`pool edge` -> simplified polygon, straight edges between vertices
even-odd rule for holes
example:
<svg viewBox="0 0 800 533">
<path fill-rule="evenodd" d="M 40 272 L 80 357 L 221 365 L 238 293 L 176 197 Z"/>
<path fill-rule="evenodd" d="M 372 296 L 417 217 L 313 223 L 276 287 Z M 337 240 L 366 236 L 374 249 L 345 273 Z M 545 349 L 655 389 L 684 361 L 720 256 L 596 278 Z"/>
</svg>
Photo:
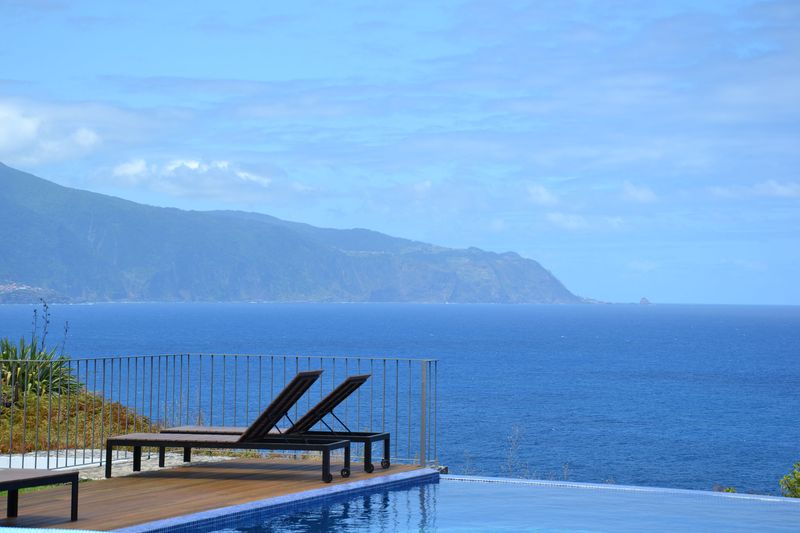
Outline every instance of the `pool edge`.
<svg viewBox="0 0 800 533">
<path fill-rule="evenodd" d="M 249 515 L 255 515 L 263 512 L 337 498 L 346 495 L 372 491 L 378 488 L 395 488 L 399 486 L 412 485 L 429 482 L 438 482 L 440 475 L 438 471 L 430 468 L 421 468 L 416 470 L 387 475 L 304 491 L 286 495 L 194 513 L 187 515 L 148 522 L 113 530 L 118 533 L 177 532 L 185 529 L 208 525 L 218 520 L 240 519 Z"/>
<path fill-rule="evenodd" d="M 793 505 L 800 505 L 800 499 L 768 495 L 730 493 L 691 489 L 643 486 L 575 482 L 498 477 L 470 476 L 451 474 L 445 474 L 440 477 L 442 481 L 529 485 L 536 486 L 618 491 L 671 494 L 684 494 L 709 497 L 763 501 L 779 503 L 787 503 Z"/>
</svg>

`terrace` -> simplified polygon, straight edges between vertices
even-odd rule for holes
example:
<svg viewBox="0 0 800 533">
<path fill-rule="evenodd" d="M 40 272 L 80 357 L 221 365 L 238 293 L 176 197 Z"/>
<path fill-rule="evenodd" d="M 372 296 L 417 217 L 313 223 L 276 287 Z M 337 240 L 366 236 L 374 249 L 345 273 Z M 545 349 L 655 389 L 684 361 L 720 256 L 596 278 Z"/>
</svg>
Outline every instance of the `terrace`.
<svg viewBox="0 0 800 533">
<path fill-rule="evenodd" d="M 113 530 L 148 524 L 144 530 L 156 529 L 167 525 L 149 523 L 245 504 L 267 504 L 267 500 L 294 495 L 303 500 L 327 494 L 341 495 L 343 491 L 361 489 L 368 485 L 372 487 L 397 481 L 397 474 L 417 471 L 421 475 L 430 475 L 430 471 L 415 465 L 396 465 L 387 470 L 377 470 L 372 474 L 367 474 L 360 469 L 355 469 L 351 477 L 344 479 L 336 476 L 330 485 L 323 485 L 319 479 L 319 463 L 313 460 L 261 459 L 238 459 L 149 471 L 138 474 L 81 484 L 79 521 L 69 522 L 70 491 L 68 486 L 61 486 L 24 494 L 20 498 L 20 515 L 16 518 L 0 519 L 0 527 L 76 528 L 95 530 Z"/>
<path fill-rule="evenodd" d="M 350 478 L 335 475 L 332 484 L 321 483 L 319 457 L 313 453 L 282 455 L 253 451 L 225 459 L 225 452 L 206 452 L 216 457 L 213 462 L 201 461 L 172 468 L 158 469 L 156 450 L 145 450 L 144 472 L 131 474 L 132 452 L 124 449 L 113 452 L 114 478 L 80 484 L 79 521 L 69 522 L 69 487 L 53 487 L 20 495 L 19 517 L 0 520 L 0 526 L 10 526 L 107 530 L 130 527 L 232 506 L 260 505 L 273 498 L 301 499 L 397 482 L 399 476 L 432 475 L 434 471 L 424 467 L 437 465 L 436 430 L 436 360 L 388 358 L 179 354 L 148 356 L 127 356 L 69 360 L 61 371 L 51 362 L 10 374 L 12 379 L 2 384 L 7 401 L 0 412 L 0 428 L 9 433 L 2 443 L 1 467 L 50 469 L 81 468 L 82 477 L 99 478 L 104 466 L 104 441 L 108 436 L 136 432 L 156 432 L 165 427 L 181 425 L 247 426 L 298 371 L 323 369 L 322 376 L 295 406 L 288 418 L 294 421 L 349 374 L 371 374 L 371 378 L 345 401 L 322 429 L 391 432 L 391 467 L 366 474 L 361 463 L 363 447 L 354 444 Z M 81 386 L 58 391 L 59 371 L 74 377 Z M 29 392 L 10 402 L 14 387 Z M 333 456 L 334 473 L 343 456 Z"/>
</svg>

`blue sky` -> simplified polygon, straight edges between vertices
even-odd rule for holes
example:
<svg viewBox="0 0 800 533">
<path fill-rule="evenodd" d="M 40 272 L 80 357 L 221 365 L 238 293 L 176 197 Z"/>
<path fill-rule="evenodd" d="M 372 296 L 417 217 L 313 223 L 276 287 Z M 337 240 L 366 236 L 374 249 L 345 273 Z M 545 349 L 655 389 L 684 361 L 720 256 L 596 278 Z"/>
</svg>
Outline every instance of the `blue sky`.
<svg viewBox="0 0 800 533">
<path fill-rule="evenodd" d="M 364 227 L 441 245 L 516 252 L 541 262 L 577 294 L 609 301 L 637 301 L 643 295 L 656 302 L 800 304 L 800 121 L 800 1 L 704 1 L 310 2 L 77 2 L 0 0 L 0 161 L 57 182 L 152 204 L 193 209 L 245 209 L 328 227 Z"/>
</svg>

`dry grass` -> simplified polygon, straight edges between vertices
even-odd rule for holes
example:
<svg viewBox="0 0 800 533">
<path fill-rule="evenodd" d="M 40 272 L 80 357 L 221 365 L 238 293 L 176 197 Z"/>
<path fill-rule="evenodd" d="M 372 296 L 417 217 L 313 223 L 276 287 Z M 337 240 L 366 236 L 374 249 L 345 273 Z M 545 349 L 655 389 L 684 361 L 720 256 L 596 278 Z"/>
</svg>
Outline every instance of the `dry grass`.
<svg viewBox="0 0 800 533">
<path fill-rule="evenodd" d="M 0 453 L 26 453 L 39 450 L 51 449 L 90 448 L 103 448 L 106 436 L 140 430 L 149 430 L 151 426 L 149 420 L 118 403 L 104 402 L 100 396 L 81 391 L 75 394 L 66 395 L 28 394 L 25 402 L 21 401 L 11 405 L 0 406 Z"/>
</svg>

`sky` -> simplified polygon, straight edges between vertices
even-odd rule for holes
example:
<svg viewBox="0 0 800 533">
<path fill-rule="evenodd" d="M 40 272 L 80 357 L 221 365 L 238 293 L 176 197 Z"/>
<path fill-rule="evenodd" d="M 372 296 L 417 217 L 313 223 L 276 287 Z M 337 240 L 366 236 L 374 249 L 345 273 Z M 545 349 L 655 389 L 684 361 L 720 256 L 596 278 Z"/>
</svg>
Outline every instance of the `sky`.
<svg viewBox="0 0 800 533">
<path fill-rule="evenodd" d="M 62 184 L 156 205 L 195 209 L 241 209 L 334 228 L 361 227 L 445 246 L 515 252 L 540 262 L 576 294 L 605 301 L 636 302 L 642 297 L 661 303 L 800 304 L 800 5 L 796 0 L 661 1 L 605 0 L 338 2 L 62 2 L 55 0 L 0 1 L 0 162 Z"/>
</svg>

